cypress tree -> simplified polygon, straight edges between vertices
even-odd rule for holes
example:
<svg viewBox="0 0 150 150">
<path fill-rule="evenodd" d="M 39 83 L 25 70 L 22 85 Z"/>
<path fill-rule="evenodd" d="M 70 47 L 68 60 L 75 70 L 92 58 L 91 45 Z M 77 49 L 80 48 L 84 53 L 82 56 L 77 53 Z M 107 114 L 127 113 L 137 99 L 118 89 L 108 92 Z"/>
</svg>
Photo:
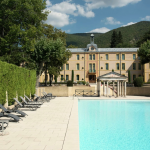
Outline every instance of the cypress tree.
<svg viewBox="0 0 150 150">
<path fill-rule="evenodd" d="M 72 82 L 74 82 L 74 70 L 72 70 Z"/>
<path fill-rule="evenodd" d="M 55 83 L 57 83 L 57 76 L 55 76 Z"/>
<path fill-rule="evenodd" d="M 122 43 L 123 43 L 123 39 L 121 31 L 119 31 L 117 44 Z"/>
<path fill-rule="evenodd" d="M 128 81 L 130 84 L 131 81 L 130 70 L 128 70 Z"/>
<path fill-rule="evenodd" d="M 118 42 L 118 36 L 116 31 L 114 30 L 111 37 L 111 41 L 110 46 L 111 48 L 115 48 L 117 46 Z"/>
</svg>

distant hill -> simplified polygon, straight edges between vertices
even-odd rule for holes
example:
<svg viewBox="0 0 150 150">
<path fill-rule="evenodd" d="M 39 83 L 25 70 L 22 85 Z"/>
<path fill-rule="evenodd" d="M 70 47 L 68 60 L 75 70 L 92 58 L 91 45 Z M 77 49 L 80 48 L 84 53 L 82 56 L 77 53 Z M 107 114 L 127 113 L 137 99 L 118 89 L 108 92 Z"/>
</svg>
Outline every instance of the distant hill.
<svg viewBox="0 0 150 150">
<path fill-rule="evenodd" d="M 116 30 L 118 33 L 120 30 L 123 36 L 123 40 L 125 44 L 126 43 L 135 44 L 144 34 L 144 33 L 149 31 L 150 29 L 150 22 L 148 21 L 142 21 L 135 24 L 129 26 L 117 28 L 118 29 L 114 29 L 108 32 L 103 34 L 104 33 L 94 33 L 95 37 L 95 42 L 98 46 L 100 48 L 105 48 L 110 47 L 110 43 L 111 37 L 113 30 Z M 67 41 L 67 46 L 72 44 L 80 48 L 85 48 L 88 43 L 90 43 L 90 34 L 92 33 L 78 33 L 74 34 L 67 34 L 66 43 Z"/>
</svg>

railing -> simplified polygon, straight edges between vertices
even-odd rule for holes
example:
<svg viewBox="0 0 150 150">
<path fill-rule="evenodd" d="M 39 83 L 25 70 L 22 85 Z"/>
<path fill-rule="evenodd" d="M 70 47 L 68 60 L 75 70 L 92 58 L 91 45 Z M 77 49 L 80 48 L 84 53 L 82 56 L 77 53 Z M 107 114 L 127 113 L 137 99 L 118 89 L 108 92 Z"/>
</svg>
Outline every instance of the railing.
<svg viewBox="0 0 150 150">
<path fill-rule="evenodd" d="M 75 90 L 75 96 L 79 96 L 88 97 L 98 97 L 98 93 L 94 91 L 90 90 L 84 90 L 79 89 Z"/>
<path fill-rule="evenodd" d="M 89 73 L 96 73 L 96 70 L 95 69 L 91 69 L 90 68 Z"/>
</svg>

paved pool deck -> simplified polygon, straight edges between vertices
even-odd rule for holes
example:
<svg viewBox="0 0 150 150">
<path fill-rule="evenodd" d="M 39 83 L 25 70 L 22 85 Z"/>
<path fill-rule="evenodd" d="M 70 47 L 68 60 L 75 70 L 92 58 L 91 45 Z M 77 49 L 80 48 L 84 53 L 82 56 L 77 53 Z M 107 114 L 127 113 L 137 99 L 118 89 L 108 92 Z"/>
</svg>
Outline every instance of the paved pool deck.
<svg viewBox="0 0 150 150">
<path fill-rule="evenodd" d="M 78 98 L 68 97 L 55 97 L 57 98 L 53 99 L 48 103 L 44 103 L 38 110 L 34 111 L 25 111 L 28 115 L 26 118 L 22 117 L 23 121 L 21 121 L 18 123 L 14 122 L 10 122 L 9 125 L 5 131 L 3 137 L 0 132 L 0 150 L 79 150 L 79 133 L 78 110 Z M 113 97 L 109 98 L 109 99 L 125 99 L 123 100 L 132 99 L 136 100 L 139 99 L 145 99 L 150 100 L 150 97 L 136 96 L 127 96 L 127 98 L 120 98 L 122 97 L 116 98 Z M 101 99 L 108 99 L 108 98 L 104 97 L 98 98 L 89 97 L 91 98 L 79 97 L 79 99 L 92 99 L 96 100 Z"/>
</svg>

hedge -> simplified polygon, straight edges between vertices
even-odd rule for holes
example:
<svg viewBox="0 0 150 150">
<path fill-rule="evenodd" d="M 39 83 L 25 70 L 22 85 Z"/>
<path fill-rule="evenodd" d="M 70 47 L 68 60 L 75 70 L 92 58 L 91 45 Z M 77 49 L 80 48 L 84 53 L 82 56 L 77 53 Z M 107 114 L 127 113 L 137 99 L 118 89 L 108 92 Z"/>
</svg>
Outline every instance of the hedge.
<svg viewBox="0 0 150 150">
<path fill-rule="evenodd" d="M 28 97 L 29 96 L 31 91 L 32 96 L 34 94 L 35 94 L 36 76 L 36 71 L 32 70 L 28 70 L 24 68 L 19 67 L 12 64 L 9 64 L 5 62 L 0 61 L 0 102 L 1 104 L 5 104 L 6 102 L 6 90 L 8 93 L 8 104 L 11 105 L 15 102 L 14 101 L 13 98 L 16 97 L 16 91 L 19 99 L 19 96 L 23 96 L 25 91 L 25 93 Z"/>
</svg>

